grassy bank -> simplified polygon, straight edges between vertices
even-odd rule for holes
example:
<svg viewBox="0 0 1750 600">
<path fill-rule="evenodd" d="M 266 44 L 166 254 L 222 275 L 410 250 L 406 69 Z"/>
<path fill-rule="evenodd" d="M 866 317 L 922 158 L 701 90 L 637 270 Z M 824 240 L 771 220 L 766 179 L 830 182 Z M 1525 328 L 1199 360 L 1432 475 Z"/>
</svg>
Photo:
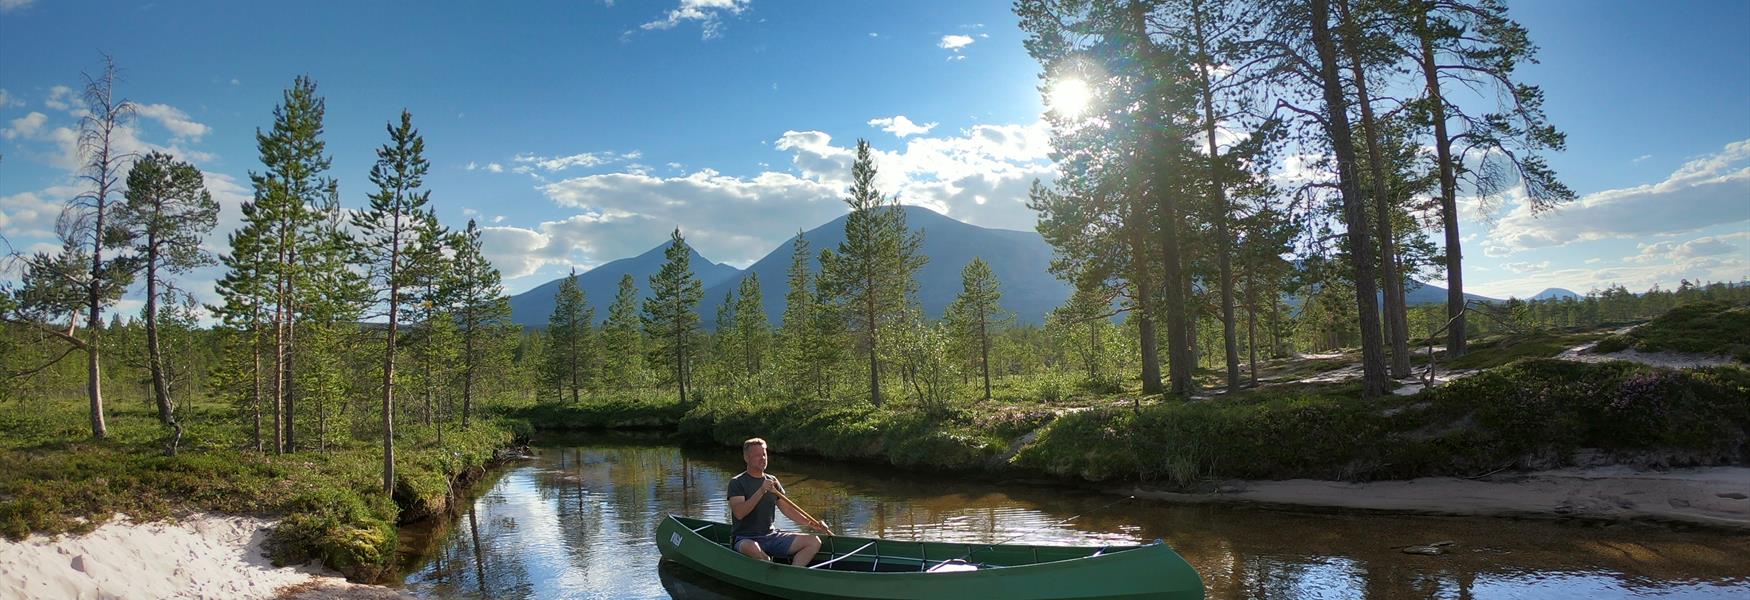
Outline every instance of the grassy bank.
<svg viewBox="0 0 1750 600">
<path fill-rule="evenodd" d="M 673 422 L 685 438 L 733 446 L 749 436 L 767 437 L 780 452 L 950 470 L 991 470 L 1095 481 L 1137 481 L 1166 486 L 1192 486 L 1204 480 L 1308 478 L 1347 480 L 1401 479 L 1437 475 L 1469 476 L 1510 468 L 1543 469 L 1574 463 L 1585 449 L 1591 461 L 1657 465 L 1742 464 L 1750 459 L 1746 444 L 1750 423 L 1750 372 L 1733 366 L 1677 371 L 1619 362 L 1590 364 L 1546 359 L 1521 360 L 1420 394 L 1361 401 L 1355 384 L 1289 384 L 1194 400 L 1083 393 L 1056 402 L 1016 394 L 929 411 L 899 400 L 877 408 L 863 400 L 715 399 L 689 406 L 663 405 L 638 422 L 653 422 L 681 414 Z M 608 410 L 554 408 L 524 413 L 557 420 L 529 419 L 537 428 L 572 428 L 563 417 L 577 414 L 598 425 L 604 413 L 622 415 L 628 404 Z"/>
<path fill-rule="evenodd" d="M 1540 359 L 1517 362 L 1416 395 L 1365 402 L 1344 391 L 1257 392 L 1243 397 L 1152 404 L 1139 413 L 1112 409 L 1074 413 L 1057 419 L 1014 458 L 1017 466 L 1088 480 L 1131 479 L 1181 485 L 1205 478 L 1373 480 L 1445 475 L 1470 476 L 1507 468 L 1548 468 L 1569 464 L 1580 449 L 1600 450 L 1608 461 L 1678 465 L 1740 464 L 1747 460 L 1745 441 L 1750 424 L 1750 372 L 1734 367 L 1673 371 L 1618 362 L 1595 364 Z"/>
<path fill-rule="evenodd" d="M 283 519 L 267 541 L 279 563 L 297 563 L 315 559 L 358 580 L 374 580 L 390 567 L 395 554 L 397 524 L 446 513 L 453 488 L 479 476 L 499 451 L 527 432 L 527 425 L 507 420 L 480 420 L 466 431 L 448 429 L 438 445 L 436 431 L 428 427 L 402 427 L 397 442 L 397 485 L 393 499 L 381 494 L 382 462 L 380 443 L 351 440 L 321 449 L 278 456 L 240 449 L 248 444 L 247 431 L 233 422 L 235 409 L 223 404 L 197 404 L 184 408 L 185 440 L 177 457 L 164 456 L 163 432 L 149 404 L 115 401 L 107 412 L 110 440 L 88 441 L 87 414 L 76 402 L 43 402 L 0 412 L 0 532 L 13 541 L 34 533 L 88 532 L 118 511 L 143 520 L 196 511 L 260 515 Z"/>
<path fill-rule="evenodd" d="M 1597 353 L 1609 353 L 1631 348 L 1644 352 L 1667 351 L 1674 352 L 1731 356 L 1741 363 L 1750 363 L 1750 306 L 1729 304 L 1718 302 L 1696 302 L 1675 307 L 1649 322 L 1625 334 L 1606 337 L 1594 348 Z"/>
</svg>

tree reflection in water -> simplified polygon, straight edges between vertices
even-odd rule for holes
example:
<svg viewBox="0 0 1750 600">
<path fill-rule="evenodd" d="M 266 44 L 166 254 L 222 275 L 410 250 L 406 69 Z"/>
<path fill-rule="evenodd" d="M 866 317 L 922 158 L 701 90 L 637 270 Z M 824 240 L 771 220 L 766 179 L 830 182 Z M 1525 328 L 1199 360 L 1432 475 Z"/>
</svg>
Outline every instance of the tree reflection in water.
<svg viewBox="0 0 1750 600">
<path fill-rule="evenodd" d="M 1520 520 L 1293 512 L 1221 506 L 1126 502 L 1110 506 L 1114 497 L 1075 490 L 828 462 L 787 455 L 778 444 L 772 466 L 797 502 L 844 533 L 902 539 L 989 543 L 1021 534 L 1016 543 L 1099 545 L 1165 540 L 1202 572 L 1212 598 L 1491 598 L 1712 597 L 1750 594 L 1750 537 L 1643 525 L 1576 524 Z M 754 598 L 679 565 L 661 564 L 652 537 L 661 515 L 670 513 L 727 520 L 726 485 L 743 468 L 734 449 L 681 448 L 654 438 L 599 436 L 551 441 L 536 460 L 510 467 L 468 504 L 468 532 L 430 527 L 428 541 L 409 540 L 408 548 L 431 548 L 411 560 L 405 588 L 427 596 L 492 598 Z M 1404 554 L 1402 547 L 1453 540 L 1452 552 L 1441 557 Z M 780 529 L 801 530 L 779 514 Z"/>
</svg>

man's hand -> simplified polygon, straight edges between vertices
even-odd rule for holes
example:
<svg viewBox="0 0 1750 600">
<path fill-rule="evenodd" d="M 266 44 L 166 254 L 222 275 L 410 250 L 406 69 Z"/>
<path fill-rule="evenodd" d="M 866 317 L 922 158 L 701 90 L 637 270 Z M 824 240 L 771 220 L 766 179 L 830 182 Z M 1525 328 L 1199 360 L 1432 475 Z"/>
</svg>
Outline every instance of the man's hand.
<svg viewBox="0 0 1750 600">
<path fill-rule="evenodd" d="M 777 491 L 777 480 L 772 478 L 766 478 L 763 482 L 759 490 L 760 492 L 765 493 Z"/>
</svg>

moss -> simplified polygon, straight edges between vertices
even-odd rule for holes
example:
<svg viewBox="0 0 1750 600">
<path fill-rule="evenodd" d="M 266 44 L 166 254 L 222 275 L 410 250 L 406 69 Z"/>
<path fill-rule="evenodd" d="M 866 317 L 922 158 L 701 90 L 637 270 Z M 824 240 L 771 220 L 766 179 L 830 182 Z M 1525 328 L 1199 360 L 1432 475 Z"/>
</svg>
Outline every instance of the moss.
<svg viewBox="0 0 1750 600">
<path fill-rule="evenodd" d="M 148 403 L 115 402 L 109 416 L 111 438 L 103 441 L 85 441 L 86 431 L 73 435 L 74 442 L 58 441 L 69 426 L 75 429 L 87 418 L 79 405 L 51 402 L 0 420 L 0 491 L 0 533 L 15 541 L 34 533 L 87 532 L 119 511 L 143 521 L 194 511 L 273 516 L 282 520 L 269 537 L 276 559 L 286 562 L 318 560 L 357 579 L 370 580 L 382 575 L 395 557 L 395 524 L 445 512 L 452 483 L 477 471 L 516 438 L 512 428 L 490 418 L 477 421 L 468 431 L 447 430 L 440 446 L 433 429 L 409 426 L 398 434 L 398 492 L 393 500 L 381 493 L 381 447 L 371 440 L 338 440 L 327 450 L 274 455 L 238 449 L 245 438 L 223 405 L 197 404 L 186 407 L 191 432 L 211 431 L 211 438 L 190 436 L 177 457 L 163 456 L 159 438 L 162 432 Z"/>
<path fill-rule="evenodd" d="M 1695 302 L 1678 306 L 1626 334 L 1635 349 L 1642 351 L 1665 351 L 1733 356 L 1741 361 L 1750 356 L 1750 306 L 1739 306 L 1718 302 Z"/>
<path fill-rule="evenodd" d="M 1745 439 L 1750 423 L 1750 373 L 1733 367 L 1677 371 L 1620 363 L 1589 364 L 1528 359 L 1413 396 L 1361 401 L 1354 394 L 1313 391 L 1294 393 L 1260 392 L 1228 398 L 1146 405 L 1140 413 L 1119 409 L 1091 410 L 1065 415 L 1047 425 L 1035 441 L 1015 456 L 1014 465 L 1060 476 L 1097 480 L 1123 478 L 1183 485 L 1200 478 L 1276 478 L 1377 479 L 1443 475 L 1470 475 L 1547 456 L 1559 464 L 1579 448 L 1594 448 L 1625 455 L 1652 451 L 1675 452 L 1701 463 L 1741 463 L 1745 458 Z"/>
</svg>

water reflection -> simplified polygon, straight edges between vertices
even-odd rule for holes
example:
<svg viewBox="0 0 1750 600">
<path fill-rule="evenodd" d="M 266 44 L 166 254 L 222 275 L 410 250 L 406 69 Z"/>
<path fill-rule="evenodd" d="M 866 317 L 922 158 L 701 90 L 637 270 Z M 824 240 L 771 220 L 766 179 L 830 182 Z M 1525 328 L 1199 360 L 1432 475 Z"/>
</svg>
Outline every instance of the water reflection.
<svg viewBox="0 0 1750 600">
<path fill-rule="evenodd" d="M 891 538 L 981 543 L 1013 539 L 1017 543 L 1100 545 L 1165 540 L 1202 572 L 1212 598 L 1705 598 L 1750 596 L 1750 536 L 1627 525 L 1581 525 L 1507 520 L 1294 513 L 1242 508 L 1112 501 L 1114 497 L 1059 488 L 985 482 L 807 460 L 776 454 L 772 465 L 796 501 L 843 533 Z M 657 441 L 594 438 L 564 441 L 544 448 L 536 460 L 503 471 L 448 530 L 413 532 L 403 545 L 421 554 L 404 587 L 426 596 L 485 598 L 756 598 L 678 565 L 661 564 L 652 540 L 658 519 L 667 512 L 727 521 L 726 485 L 742 468 L 734 449 L 685 450 Z M 1443 540 L 1456 542 L 1447 556 L 1404 555 L 1400 548 Z M 799 529 L 780 514 L 779 528 Z"/>
</svg>

